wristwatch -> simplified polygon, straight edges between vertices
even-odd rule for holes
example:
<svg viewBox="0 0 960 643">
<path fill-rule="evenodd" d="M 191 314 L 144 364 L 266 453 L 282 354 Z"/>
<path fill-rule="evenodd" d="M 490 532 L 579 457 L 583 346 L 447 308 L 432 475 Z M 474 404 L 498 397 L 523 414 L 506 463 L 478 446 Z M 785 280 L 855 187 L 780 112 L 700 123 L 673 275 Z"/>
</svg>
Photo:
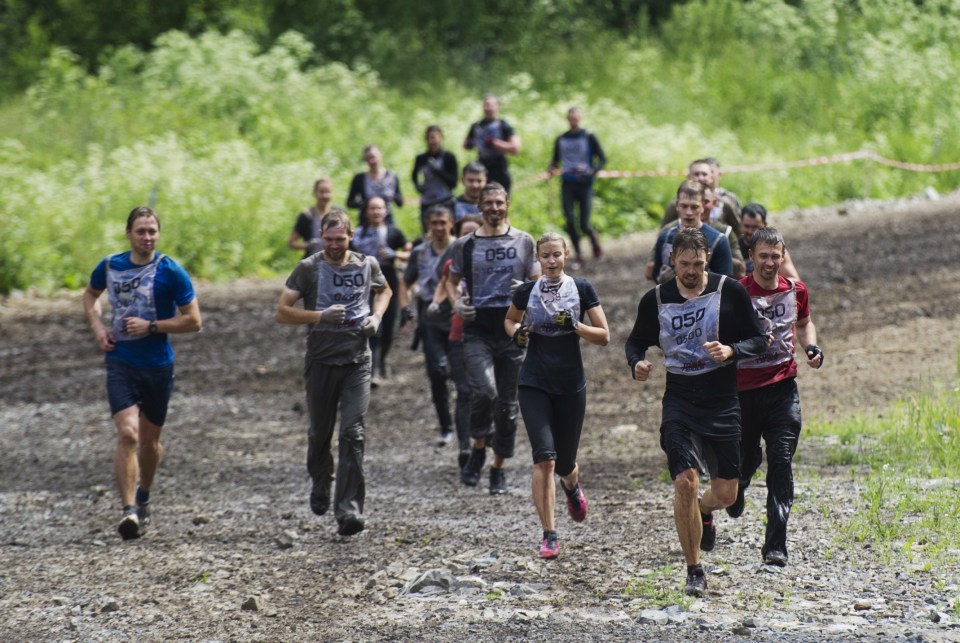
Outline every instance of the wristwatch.
<svg viewBox="0 0 960 643">
<path fill-rule="evenodd" d="M 155 334 L 158 332 L 158 328 L 156 322 L 151 322 L 148 327 L 148 330 L 149 334 Z"/>
</svg>

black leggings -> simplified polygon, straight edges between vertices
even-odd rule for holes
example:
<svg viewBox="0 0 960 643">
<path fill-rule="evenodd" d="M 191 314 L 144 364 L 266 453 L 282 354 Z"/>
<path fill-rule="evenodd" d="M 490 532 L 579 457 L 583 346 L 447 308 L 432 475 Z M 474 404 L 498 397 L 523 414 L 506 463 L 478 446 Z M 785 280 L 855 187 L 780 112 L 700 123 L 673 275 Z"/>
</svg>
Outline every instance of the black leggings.
<svg viewBox="0 0 960 643">
<path fill-rule="evenodd" d="M 534 464 L 551 460 L 555 460 L 555 472 L 562 477 L 570 474 L 575 469 L 586 404 L 586 387 L 573 394 L 554 395 L 537 388 L 526 386 L 518 386 L 518 399 L 521 412 L 531 445 Z"/>
</svg>

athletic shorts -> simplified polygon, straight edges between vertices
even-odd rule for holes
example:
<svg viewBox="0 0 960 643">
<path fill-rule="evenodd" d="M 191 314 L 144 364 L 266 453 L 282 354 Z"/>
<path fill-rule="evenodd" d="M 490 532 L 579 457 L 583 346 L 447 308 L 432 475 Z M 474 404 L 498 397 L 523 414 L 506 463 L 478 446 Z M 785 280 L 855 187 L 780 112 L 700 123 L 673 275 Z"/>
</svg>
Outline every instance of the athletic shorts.
<svg viewBox="0 0 960 643">
<path fill-rule="evenodd" d="M 661 425 L 661 447 L 667 456 L 670 472 L 673 478 L 689 468 L 698 469 L 701 473 L 709 472 L 712 477 L 724 479 L 740 479 L 740 410 L 737 395 L 712 400 L 707 404 L 697 404 L 666 392 L 663 399 L 663 413 Z"/>
<path fill-rule="evenodd" d="M 124 362 L 114 361 L 106 361 L 106 379 L 108 399 L 112 415 L 135 405 L 139 406 L 142 414 L 152 423 L 158 426 L 164 426 L 175 377 L 173 365 L 157 368 L 137 368 Z"/>
</svg>

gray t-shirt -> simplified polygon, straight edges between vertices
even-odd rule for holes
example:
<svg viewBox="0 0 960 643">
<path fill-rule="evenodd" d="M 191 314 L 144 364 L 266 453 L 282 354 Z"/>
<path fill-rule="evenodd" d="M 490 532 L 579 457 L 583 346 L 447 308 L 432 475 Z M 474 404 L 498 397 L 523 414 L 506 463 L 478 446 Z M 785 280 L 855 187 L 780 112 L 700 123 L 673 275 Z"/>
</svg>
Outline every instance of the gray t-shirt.
<svg viewBox="0 0 960 643">
<path fill-rule="evenodd" d="M 300 261 L 286 281 L 286 287 L 300 293 L 305 310 L 319 310 L 338 303 L 347 306 L 348 312 L 345 323 L 336 326 L 322 322 L 310 325 L 307 340 L 307 357 L 320 363 L 338 365 L 362 362 L 370 351 L 368 339 L 359 334 L 359 326 L 363 317 L 369 315 L 370 293 L 382 290 L 386 283 L 377 259 L 348 250 L 348 261 L 342 266 L 335 266 L 326 262 L 323 254 L 319 253 Z"/>
</svg>

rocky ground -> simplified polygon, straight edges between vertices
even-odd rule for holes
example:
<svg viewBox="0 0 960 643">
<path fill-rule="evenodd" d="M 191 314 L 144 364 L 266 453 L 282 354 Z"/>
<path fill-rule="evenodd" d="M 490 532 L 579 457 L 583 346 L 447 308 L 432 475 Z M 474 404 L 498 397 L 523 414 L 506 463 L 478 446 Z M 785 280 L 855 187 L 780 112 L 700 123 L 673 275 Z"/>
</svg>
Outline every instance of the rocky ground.
<svg viewBox="0 0 960 643">
<path fill-rule="evenodd" d="M 453 449 L 432 447 L 435 428 L 420 354 L 407 351 L 405 335 L 393 354 L 393 379 L 374 393 L 367 430 L 368 530 L 350 539 L 336 536 L 334 518 L 309 513 L 302 397 L 302 329 L 279 327 L 272 315 L 282 280 L 197 285 L 206 328 L 199 335 L 175 338 L 179 377 L 165 434 L 166 454 L 154 491 L 154 526 L 142 540 L 121 543 L 114 528 L 120 514 L 111 471 L 114 436 L 105 400 L 102 361 L 81 312 L 78 292 L 47 299 L 19 294 L 0 303 L 0 640 L 410 641 L 757 640 L 805 641 L 840 640 L 960 641 L 958 568 L 923 569 L 922 560 L 887 559 L 844 535 L 843 525 L 861 506 L 856 471 L 828 466 L 822 440 L 801 441 L 797 504 L 791 522 L 790 565 L 783 569 L 761 565 L 764 485 L 753 486 L 743 518 L 718 517 L 719 545 L 704 558 L 711 585 L 705 597 L 694 602 L 679 595 L 684 573 L 671 514 L 672 491 L 657 440 L 662 375 L 646 386 L 629 379 L 622 348 L 645 284 L 636 279 L 653 237 L 645 233 L 612 244 L 608 257 L 583 269 L 600 293 L 614 336 L 607 348 L 587 347 L 589 399 L 580 460 L 591 513 L 582 525 L 560 515 L 561 557 L 553 562 L 536 558 L 540 531 L 529 494 L 529 449 L 521 432 L 518 453 L 509 470 L 510 494 L 497 498 L 459 484 Z M 881 412 L 889 401 L 930 382 L 955 381 L 960 307 L 960 197 L 885 203 L 862 202 L 774 216 L 812 293 L 813 311 L 827 359 L 820 373 L 803 369 L 800 380 L 805 419 L 812 420 Z"/>
</svg>

